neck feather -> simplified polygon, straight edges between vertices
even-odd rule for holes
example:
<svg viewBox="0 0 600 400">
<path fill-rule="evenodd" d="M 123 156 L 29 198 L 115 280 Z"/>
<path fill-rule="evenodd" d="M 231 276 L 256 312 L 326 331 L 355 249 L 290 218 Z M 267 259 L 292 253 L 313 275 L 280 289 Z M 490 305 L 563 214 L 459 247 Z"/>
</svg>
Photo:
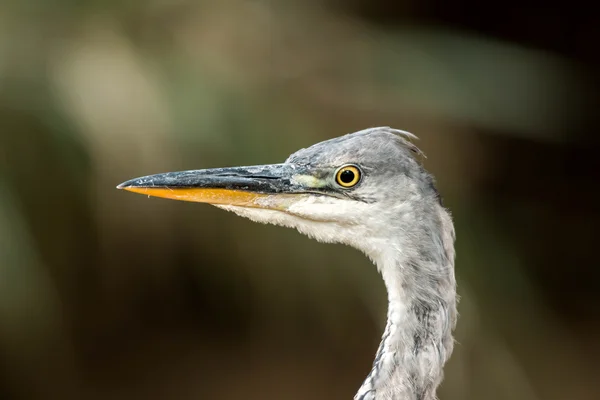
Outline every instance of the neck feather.
<svg viewBox="0 0 600 400">
<path fill-rule="evenodd" d="M 436 390 L 443 378 L 443 367 L 453 351 L 452 331 L 456 323 L 456 285 L 454 273 L 454 228 L 449 214 L 440 206 L 431 221 L 426 221 L 412 230 L 408 236 L 405 232 L 392 239 L 395 243 L 383 247 L 397 249 L 393 251 L 382 252 L 373 257 L 382 275 L 388 292 L 389 304 L 386 327 L 371 370 L 353 400 L 436 400 Z"/>
</svg>

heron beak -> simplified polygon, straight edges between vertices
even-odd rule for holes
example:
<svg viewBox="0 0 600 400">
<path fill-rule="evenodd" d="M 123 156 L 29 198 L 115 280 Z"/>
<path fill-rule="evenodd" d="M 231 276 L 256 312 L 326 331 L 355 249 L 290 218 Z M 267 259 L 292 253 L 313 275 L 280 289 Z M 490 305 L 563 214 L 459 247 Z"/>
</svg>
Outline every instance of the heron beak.
<svg viewBox="0 0 600 400">
<path fill-rule="evenodd" d="M 222 168 L 163 173 L 133 179 L 120 184 L 117 188 L 145 195 L 183 201 L 198 202 L 219 205 L 229 205 L 258 208 L 281 209 L 286 207 L 289 199 L 295 195 L 308 192 L 305 187 L 295 180 L 296 176 L 306 176 L 305 168 L 292 164 L 274 164 L 257 166 Z"/>
</svg>

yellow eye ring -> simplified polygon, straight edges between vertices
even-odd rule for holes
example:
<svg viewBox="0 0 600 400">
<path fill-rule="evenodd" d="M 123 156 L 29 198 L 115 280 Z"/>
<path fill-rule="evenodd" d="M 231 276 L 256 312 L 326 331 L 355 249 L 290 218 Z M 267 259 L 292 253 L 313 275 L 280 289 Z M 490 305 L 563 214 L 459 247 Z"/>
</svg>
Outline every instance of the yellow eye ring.
<svg viewBox="0 0 600 400">
<path fill-rule="evenodd" d="M 345 188 L 349 188 L 355 186 L 360 181 L 361 177 L 361 172 L 359 168 L 355 166 L 351 165 L 347 165 L 342 167 L 337 170 L 335 177 L 336 183 L 341 186 Z"/>
</svg>

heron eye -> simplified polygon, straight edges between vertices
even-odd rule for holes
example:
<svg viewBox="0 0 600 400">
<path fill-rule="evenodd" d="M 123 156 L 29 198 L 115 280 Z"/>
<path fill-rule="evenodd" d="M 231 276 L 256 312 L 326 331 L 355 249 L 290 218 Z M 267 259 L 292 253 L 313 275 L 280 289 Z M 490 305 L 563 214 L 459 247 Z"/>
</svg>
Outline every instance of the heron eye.
<svg viewBox="0 0 600 400">
<path fill-rule="evenodd" d="M 343 187 L 348 188 L 355 186 L 360 180 L 361 176 L 361 172 L 357 167 L 353 166 L 345 166 L 341 168 L 336 172 L 336 181 L 339 185 Z"/>
</svg>

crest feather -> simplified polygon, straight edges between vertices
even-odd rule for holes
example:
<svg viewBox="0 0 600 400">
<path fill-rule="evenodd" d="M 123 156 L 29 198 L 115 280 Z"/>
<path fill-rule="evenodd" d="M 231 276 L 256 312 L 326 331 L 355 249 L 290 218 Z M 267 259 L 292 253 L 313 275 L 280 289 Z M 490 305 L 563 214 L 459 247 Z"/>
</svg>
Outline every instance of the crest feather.
<svg viewBox="0 0 600 400">
<path fill-rule="evenodd" d="M 356 132 L 360 134 L 368 134 L 374 132 L 383 132 L 393 134 L 397 136 L 400 140 L 401 144 L 407 148 L 414 154 L 422 157 L 427 158 L 423 151 L 422 151 L 414 144 L 409 140 L 420 140 L 417 136 L 407 131 L 402 130 L 389 127 L 390 126 L 384 126 L 380 127 L 375 127 L 369 128 Z"/>
</svg>

